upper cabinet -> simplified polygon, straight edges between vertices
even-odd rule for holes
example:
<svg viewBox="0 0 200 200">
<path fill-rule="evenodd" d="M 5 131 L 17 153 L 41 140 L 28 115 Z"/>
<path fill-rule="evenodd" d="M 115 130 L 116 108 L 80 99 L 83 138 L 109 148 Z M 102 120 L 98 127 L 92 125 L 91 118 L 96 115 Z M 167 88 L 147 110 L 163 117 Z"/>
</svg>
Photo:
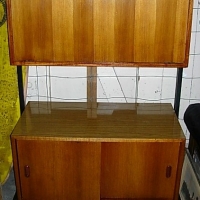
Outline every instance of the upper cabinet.
<svg viewBox="0 0 200 200">
<path fill-rule="evenodd" d="M 188 63 L 190 38 L 193 0 L 7 0 L 7 6 L 10 54 L 11 64 L 16 65 L 61 65 L 102 66 L 153 66 L 176 67 L 187 67 Z"/>
</svg>

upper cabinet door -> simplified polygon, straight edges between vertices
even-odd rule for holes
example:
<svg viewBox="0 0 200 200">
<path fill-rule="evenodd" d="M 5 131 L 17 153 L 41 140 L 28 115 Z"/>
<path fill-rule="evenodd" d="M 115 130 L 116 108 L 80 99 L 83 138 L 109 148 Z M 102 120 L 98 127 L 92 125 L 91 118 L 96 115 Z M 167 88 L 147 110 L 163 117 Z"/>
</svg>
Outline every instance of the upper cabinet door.
<svg viewBox="0 0 200 200">
<path fill-rule="evenodd" d="M 103 66 L 107 65 L 114 66 L 154 66 L 177 67 L 186 67 L 188 63 L 193 0 L 27 0 L 7 0 L 8 18 L 9 40 L 11 65 L 67 65 L 98 66 Z"/>
</svg>

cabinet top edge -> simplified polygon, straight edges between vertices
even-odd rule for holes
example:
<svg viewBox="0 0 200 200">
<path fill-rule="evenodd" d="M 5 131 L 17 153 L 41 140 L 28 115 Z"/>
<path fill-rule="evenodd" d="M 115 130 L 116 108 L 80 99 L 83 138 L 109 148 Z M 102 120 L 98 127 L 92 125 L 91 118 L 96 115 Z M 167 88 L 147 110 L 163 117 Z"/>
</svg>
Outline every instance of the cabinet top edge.
<svg viewBox="0 0 200 200">
<path fill-rule="evenodd" d="M 29 102 L 26 107 L 14 130 L 13 131 L 12 136 L 39 137 L 68 138 L 65 140 L 82 141 L 107 141 L 111 140 L 116 141 L 126 141 L 146 139 L 158 140 L 167 139 L 173 139 L 184 140 L 184 135 L 174 111 L 172 105 L 168 103 L 146 103 L 142 104 L 128 103 L 78 103 L 51 102 Z"/>
</svg>

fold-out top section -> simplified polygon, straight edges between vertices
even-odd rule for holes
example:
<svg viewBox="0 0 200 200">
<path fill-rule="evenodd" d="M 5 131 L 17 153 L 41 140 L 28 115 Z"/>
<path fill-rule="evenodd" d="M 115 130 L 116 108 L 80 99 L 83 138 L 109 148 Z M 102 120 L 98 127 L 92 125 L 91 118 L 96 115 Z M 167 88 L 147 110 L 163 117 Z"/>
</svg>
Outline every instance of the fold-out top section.
<svg viewBox="0 0 200 200">
<path fill-rule="evenodd" d="M 153 66 L 176 67 L 186 67 L 188 63 L 192 10 L 192 0 L 28 0 L 7 0 L 10 54 L 11 64 L 16 65 L 60 65 L 71 66 L 75 65 L 84 66 Z"/>
</svg>

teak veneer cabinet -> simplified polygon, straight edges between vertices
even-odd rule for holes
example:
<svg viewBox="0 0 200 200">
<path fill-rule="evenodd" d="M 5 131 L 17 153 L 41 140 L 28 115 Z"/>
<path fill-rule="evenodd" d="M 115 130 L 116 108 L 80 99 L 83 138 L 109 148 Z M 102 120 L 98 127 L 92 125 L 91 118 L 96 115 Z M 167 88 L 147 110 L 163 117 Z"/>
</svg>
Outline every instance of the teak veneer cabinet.
<svg viewBox="0 0 200 200">
<path fill-rule="evenodd" d="M 100 66 L 154 66 L 177 67 L 184 67 L 188 66 L 189 49 L 191 30 L 192 8 L 193 0 L 7 0 L 7 6 L 10 54 L 11 64 L 16 65 L 59 65 Z"/>
<path fill-rule="evenodd" d="M 63 103 L 29 102 L 17 124 L 11 136 L 18 200 L 74 200 L 127 199 L 178 200 L 179 185 L 184 154 L 185 138 L 176 116 L 170 104 L 114 104 L 98 103 L 96 109 L 93 108 L 96 113 L 95 117 L 90 115 L 90 109 L 87 103 Z"/>
</svg>

